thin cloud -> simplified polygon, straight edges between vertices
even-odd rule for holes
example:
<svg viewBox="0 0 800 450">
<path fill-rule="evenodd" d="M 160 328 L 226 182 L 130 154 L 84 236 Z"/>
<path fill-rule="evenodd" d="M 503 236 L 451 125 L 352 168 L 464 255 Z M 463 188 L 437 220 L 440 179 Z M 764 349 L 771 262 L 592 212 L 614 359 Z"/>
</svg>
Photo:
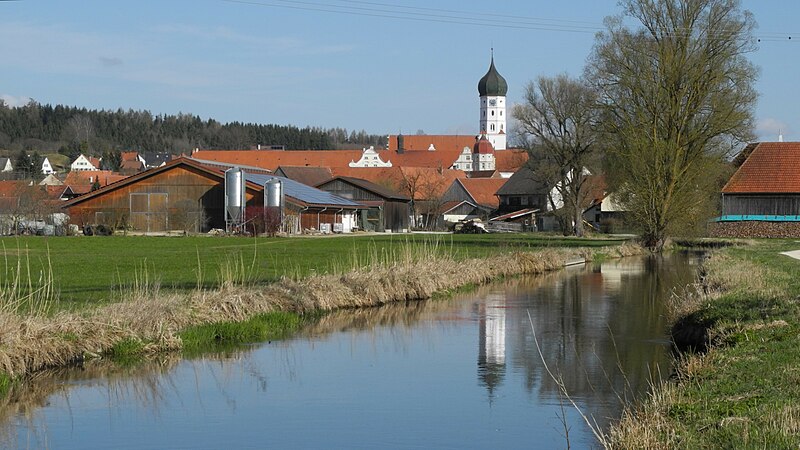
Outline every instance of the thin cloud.
<svg viewBox="0 0 800 450">
<path fill-rule="evenodd" d="M 107 67 L 115 67 L 123 65 L 123 61 L 121 58 L 113 57 L 107 57 L 101 56 L 98 58 L 102 66 Z"/>
<path fill-rule="evenodd" d="M 769 140 L 777 140 L 779 135 L 787 136 L 793 133 L 790 127 L 787 123 L 775 118 L 763 118 L 758 120 L 756 127 L 756 132 L 759 138 Z"/>
<path fill-rule="evenodd" d="M 24 96 L 15 97 L 11 95 L 5 94 L 0 94 L 0 99 L 8 106 L 13 108 L 15 107 L 19 107 L 27 105 L 32 99 L 28 97 Z"/>
</svg>

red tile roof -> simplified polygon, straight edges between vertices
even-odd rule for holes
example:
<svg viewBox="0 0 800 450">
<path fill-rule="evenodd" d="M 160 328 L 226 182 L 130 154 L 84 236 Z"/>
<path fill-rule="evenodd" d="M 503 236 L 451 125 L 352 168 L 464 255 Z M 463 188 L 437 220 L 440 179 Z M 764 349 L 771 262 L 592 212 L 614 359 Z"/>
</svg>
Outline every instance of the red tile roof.
<svg viewBox="0 0 800 450">
<path fill-rule="evenodd" d="M 132 152 L 122 152 L 120 153 L 121 159 L 121 161 L 137 161 L 139 156 L 138 152 L 134 151 L 130 151 Z"/>
<path fill-rule="evenodd" d="M 196 159 L 223 162 L 264 168 L 274 171 L 280 166 L 303 166 L 326 167 L 346 167 L 352 161 L 354 162 L 360 160 L 363 152 L 359 150 L 327 150 L 323 151 L 305 150 L 290 151 L 272 150 L 200 150 L 192 153 L 191 157 Z"/>
<path fill-rule="evenodd" d="M 127 176 L 111 171 L 98 170 L 98 171 L 70 171 L 64 181 L 64 185 L 78 186 L 79 185 L 87 185 L 91 186 L 95 180 L 99 180 L 100 185 L 104 186 L 121 180 L 127 178 Z"/>
<path fill-rule="evenodd" d="M 437 151 L 455 151 L 460 153 L 464 147 L 472 148 L 476 140 L 475 135 L 403 135 L 404 145 L 404 151 L 428 151 L 432 144 Z M 393 152 L 397 150 L 397 135 L 390 135 L 388 141 L 387 149 Z"/>
<path fill-rule="evenodd" d="M 474 200 L 480 205 L 495 208 L 499 207 L 499 198 L 494 194 L 509 180 L 501 178 L 467 178 L 458 180 L 463 186 Z"/>
<path fill-rule="evenodd" d="M 528 154 L 526 150 L 511 149 L 505 150 L 495 151 L 496 170 L 503 172 L 515 172 L 528 162 Z"/>
<path fill-rule="evenodd" d="M 726 194 L 737 193 L 800 193 L 800 142 L 763 142 L 757 144 L 750 154 L 723 188 L 722 192 Z"/>
</svg>

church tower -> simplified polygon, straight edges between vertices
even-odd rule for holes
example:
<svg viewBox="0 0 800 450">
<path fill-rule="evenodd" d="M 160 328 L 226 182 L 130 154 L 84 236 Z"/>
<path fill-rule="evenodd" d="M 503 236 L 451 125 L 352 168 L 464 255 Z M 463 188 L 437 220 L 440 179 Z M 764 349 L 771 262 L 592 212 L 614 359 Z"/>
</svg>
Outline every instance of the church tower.
<svg viewBox="0 0 800 450">
<path fill-rule="evenodd" d="M 489 70 L 480 80 L 478 84 L 478 89 L 480 97 L 480 133 L 484 135 L 492 144 L 495 150 L 506 150 L 506 96 L 508 88 L 506 81 L 497 71 L 495 67 L 492 54 L 491 64 Z"/>
</svg>

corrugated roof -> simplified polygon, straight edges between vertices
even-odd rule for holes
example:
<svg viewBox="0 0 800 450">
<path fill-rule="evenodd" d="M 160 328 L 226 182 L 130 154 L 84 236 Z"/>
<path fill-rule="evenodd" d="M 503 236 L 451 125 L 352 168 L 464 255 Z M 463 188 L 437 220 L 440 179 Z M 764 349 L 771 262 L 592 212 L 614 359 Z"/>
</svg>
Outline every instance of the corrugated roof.
<svg viewBox="0 0 800 450">
<path fill-rule="evenodd" d="M 269 181 L 273 179 L 279 179 L 283 184 L 284 194 L 306 204 L 314 206 L 335 206 L 351 208 L 360 208 L 362 205 L 351 200 L 343 198 L 328 192 L 312 187 L 303 184 L 285 177 L 281 177 L 273 175 L 248 173 L 245 169 L 244 173 L 246 181 L 263 187 Z"/>
<path fill-rule="evenodd" d="M 739 193 L 800 193 L 800 142 L 763 142 L 757 144 L 750 154 L 721 191 L 726 194 Z"/>
<path fill-rule="evenodd" d="M 296 166 L 280 166 L 276 171 L 276 175 L 283 176 L 299 182 L 309 186 L 317 186 L 332 179 L 333 175 L 329 167 Z"/>
<path fill-rule="evenodd" d="M 409 197 L 398 193 L 394 191 L 372 182 L 361 178 L 343 176 L 339 176 L 322 183 L 316 186 L 321 186 L 329 183 L 335 180 L 339 179 L 371 192 L 383 198 L 405 201 L 410 201 Z"/>
</svg>

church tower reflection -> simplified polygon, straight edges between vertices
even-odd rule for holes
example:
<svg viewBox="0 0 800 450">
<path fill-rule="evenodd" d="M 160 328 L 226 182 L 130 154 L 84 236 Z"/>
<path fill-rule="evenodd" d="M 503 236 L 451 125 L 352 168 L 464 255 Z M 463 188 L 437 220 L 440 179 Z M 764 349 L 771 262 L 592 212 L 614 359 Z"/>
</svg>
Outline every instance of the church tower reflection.
<svg viewBox="0 0 800 450">
<path fill-rule="evenodd" d="M 494 397 L 494 392 L 502 383 L 505 376 L 506 366 L 506 312 L 505 295 L 490 295 L 486 300 L 478 305 L 477 312 L 479 319 L 479 341 L 478 364 L 478 382 L 488 390 L 490 404 Z"/>
</svg>

